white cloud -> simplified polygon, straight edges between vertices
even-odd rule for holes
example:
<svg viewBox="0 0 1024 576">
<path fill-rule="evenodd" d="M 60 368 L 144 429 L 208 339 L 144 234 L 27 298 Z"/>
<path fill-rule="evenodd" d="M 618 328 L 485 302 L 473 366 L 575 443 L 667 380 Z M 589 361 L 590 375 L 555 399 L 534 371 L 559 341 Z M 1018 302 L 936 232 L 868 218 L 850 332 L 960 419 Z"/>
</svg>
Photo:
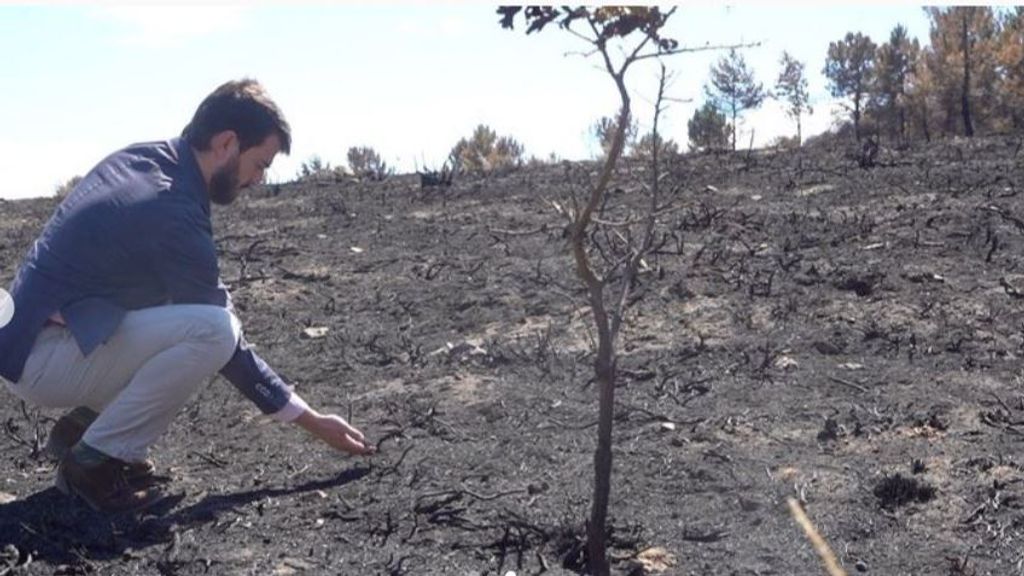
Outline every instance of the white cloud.
<svg viewBox="0 0 1024 576">
<path fill-rule="evenodd" d="M 97 18 L 112 21 L 121 28 L 116 41 L 130 46 L 152 48 L 166 48 L 188 41 L 217 34 L 236 32 L 241 28 L 245 7 L 237 4 L 149 3 L 133 3 L 108 5 L 96 8 L 94 14 Z"/>
</svg>

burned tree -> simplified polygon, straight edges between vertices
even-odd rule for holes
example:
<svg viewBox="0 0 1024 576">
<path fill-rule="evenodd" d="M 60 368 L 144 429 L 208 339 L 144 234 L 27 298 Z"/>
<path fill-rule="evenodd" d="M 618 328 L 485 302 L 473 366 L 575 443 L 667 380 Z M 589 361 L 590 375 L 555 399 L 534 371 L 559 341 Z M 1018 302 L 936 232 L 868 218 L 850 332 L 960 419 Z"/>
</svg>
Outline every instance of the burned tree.
<svg viewBox="0 0 1024 576">
<path fill-rule="evenodd" d="M 999 75 L 996 68 L 995 47 L 998 27 L 993 8 L 984 6 L 951 6 L 947 7 L 930 7 L 925 10 L 930 20 L 930 56 L 940 81 L 936 87 L 940 90 L 945 131 L 949 133 L 960 133 L 968 137 L 974 136 L 979 129 L 988 129 L 991 122 L 991 109 L 995 107 L 997 96 L 994 91 L 998 84 Z M 957 131 L 958 124 L 963 132 Z"/>
<path fill-rule="evenodd" d="M 524 15 L 527 34 L 540 31 L 553 22 L 560 28 L 587 42 L 593 49 L 588 55 L 597 55 L 617 88 L 620 102 L 610 147 L 603 159 L 598 179 L 589 188 L 582 202 L 573 197 L 572 207 L 561 211 L 569 218 L 570 246 L 577 275 L 585 287 L 597 332 L 594 373 L 599 395 L 598 436 L 594 459 L 595 476 L 593 497 L 587 529 L 587 557 L 589 573 L 604 576 L 610 571 L 606 551 L 606 522 L 611 485 L 613 416 L 616 373 L 616 343 L 637 274 L 653 245 L 655 225 L 661 208 L 659 204 L 658 147 L 654 147 L 651 163 L 655 168 L 646 185 L 651 201 L 645 215 L 638 220 L 628 219 L 626 223 L 640 223 L 642 230 L 638 238 L 617 234 L 609 234 L 618 239 L 618 253 L 612 256 L 595 244 L 595 228 L 617 225 L 599 220 L 596 215 L 602 208 L 619 159 L 622 155 L 631 118 L 631 99 L 625 79 L 626 72 L 637 62 L 685 52 L 714 49 L 720 47 L 680 48 L 676 41 L 662 36 L 663 28 L 676 9 L 663 12 L 657 7 L 531 7 L 499 7 L 502 27 L 512 29 L 519 13 Z M 655 111 L 653 137 L 657 141 L 657 124 L 664 96 L 665 74 L 662 66 L 662 77 Z M 597 256 L 604 261 L 603 268 L 596 260 Z"/>
</svg>

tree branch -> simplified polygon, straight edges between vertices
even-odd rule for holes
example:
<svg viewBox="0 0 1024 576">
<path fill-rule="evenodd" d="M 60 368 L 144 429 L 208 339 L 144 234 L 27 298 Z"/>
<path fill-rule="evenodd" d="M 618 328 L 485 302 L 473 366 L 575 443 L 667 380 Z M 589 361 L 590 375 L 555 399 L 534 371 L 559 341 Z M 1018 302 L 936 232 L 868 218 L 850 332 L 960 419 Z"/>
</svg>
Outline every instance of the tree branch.
<svg viewBox="0 0 1024 576">
<path fill-rule="evenodd" d="M 637 56 L 635 61 L 687 53 L 692 53 L 708 51 L 723 50 L 757 47 L 761 46 L 761 42 L 754 42 L 752 43 L 726 44 L 720 45 L 707 45 L 700 47 L 687 47 L 674 49 L 669 51 L 659 52 L 654 52 Z"/>
<path fill-rule="evenodd" d="M 613 341 L 618 335 L 628 302 L 633 280 L 645 255 L 652 245 L 658 210 L 660 185 L 659 162 L 659 151 L 661 144 L 658 129 L 661 114 L 664 109 L 663 104 L 668 76 L 665 64 L 661 63 L 661 70 L 658 91 L 653 119 L 652 134 L 652 143 L 651 202 L 640 248 L 634 251 L 626 266 L 622 281 L 622 285 L 619 300 L 614 312 L 611 333 Z"/>
</svg>

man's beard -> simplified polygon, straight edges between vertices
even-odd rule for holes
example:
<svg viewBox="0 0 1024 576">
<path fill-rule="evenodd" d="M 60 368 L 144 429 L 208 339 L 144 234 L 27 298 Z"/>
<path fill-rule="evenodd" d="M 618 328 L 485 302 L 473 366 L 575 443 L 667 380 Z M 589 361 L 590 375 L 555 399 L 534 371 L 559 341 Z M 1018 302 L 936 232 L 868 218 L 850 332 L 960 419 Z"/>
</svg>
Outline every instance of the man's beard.
<svg viewBox="0 0 1024 576">
<path fill-rule="evenodd" d="M 211 178 L 209 188 L 209 197 L 212 202 L 219 205 L 227 205 L 233 202 L 238 196 L 240 192 L 239 183 L 239 170 L 240 162 L 237 156 L 227 164 L 214 172 Z"/>
</svg>

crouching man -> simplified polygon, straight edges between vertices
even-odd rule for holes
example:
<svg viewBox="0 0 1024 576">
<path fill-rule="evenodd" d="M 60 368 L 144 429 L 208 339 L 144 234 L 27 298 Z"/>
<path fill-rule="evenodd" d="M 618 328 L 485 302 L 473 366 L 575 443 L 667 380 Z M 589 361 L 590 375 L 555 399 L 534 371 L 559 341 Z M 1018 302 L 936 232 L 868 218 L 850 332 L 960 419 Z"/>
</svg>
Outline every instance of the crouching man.
<svg viewBox="0 0 1024 576">
<path fill-rule="evenodd" d="M 309 407 L 247 344 L 220 276 L 210 217 L 210 203 L 229 205 L 244 188 L 260 182 L 277 154 L 290 152 L 290 126 L 259 83 L 248 79 L 222 84 L 202 102 L 179 139 L 133 145 L 109 156 L 87 174 L 55 211 L 19 269 L 11 288 L 14 305 L 13 319 L 0 329 L 0 374 L 14 395 L 46 408 L 73 408 L 54 425 L 47 448 L 58 459 L 57 486 L 101 511 L 116 512 L 145 508 L 161 498 L 161 482 L 147 453 L 190 397 L 218 371 L 263 411 L 279 421 L 294 422 L 334 448 L 353 454 L 371 453 L 362 433 L 336 414 L 322 414 Z"/>
</svg>

